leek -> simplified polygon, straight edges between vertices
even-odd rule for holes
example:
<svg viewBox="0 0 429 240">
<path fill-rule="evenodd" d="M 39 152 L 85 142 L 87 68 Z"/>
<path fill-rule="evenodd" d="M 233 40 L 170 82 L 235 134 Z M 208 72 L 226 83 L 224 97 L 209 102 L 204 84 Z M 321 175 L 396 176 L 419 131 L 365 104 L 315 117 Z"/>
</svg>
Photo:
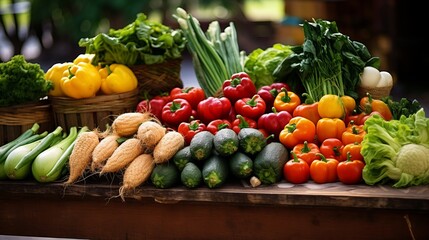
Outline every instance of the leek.
<svg viewBox="0 0 429 240">
<path fill-rule="evenodd" d="M 39 129 L 40 125 L 36 123 L 34 123 L 32 127 L 24 132 L 22 134 L 12 141 L 8 142 L 10 143 L 5 144 L 0 147 L 0 162 L 4 162 L 2 161 L 5 160 L 7 156 L 6 153 L 17 144 L 30 137 L 36 134 Z"/>
<path fill-rule="evenodd" d="M 62 129 L 63 131 L 62 127 L 58 126 L 55 130 L 46 135 L 41 141 L 38 145 L 29 152 L 19 161 L 15 167 L 15 170 L 19 170 L 22 167 L 33 161 L 39 153 L 52 146 L 52 144 L 56 141 L 57 141 L 58 137 L 61 137 Z"/>
<path fill-rule="evenodd" d="M 32 163 L 32 173 L 34 178 L 39 182 L 52 182 L 56 180 L 60 177 L 62 168 L 54 173 L 51 173 L 49 177 L 47 175 L 56 164 L 61 157 L 66 151 L 73 143 L 77 137 L 78 133 L 77 132 L 77 127 L 71 127 L 70 130 L 69 135 L 61 141 L 39 153 Z"/>
<path fill-rule="evenodd" d="M 75 139 L 67 148 L 52 168 L 46 175 L 46 178 L 49 178 L 60 172 L 60 174 L 66 165 L 75 145 L 76 141 L 75 142 L 76 139 L 81 133 L 89 131 L 89 129 L 86 125 L 79 130 Z"/>
<path fill-rule="evenodd" d="M 4 171 L 8 178 L 10 179 L 17 180 L 21 180 L 26 178 L 29 176 L 31 167 L 31 163 L 27 163 L 17 170 L 15 168 L 17 164 L 21 161 L 23 157 L 35 148 L 42 140 L 43 139 L 39 139 L 39 140 L 20 146 L 14 149 L 7 157 L 4 163 Z"/>
</svg>

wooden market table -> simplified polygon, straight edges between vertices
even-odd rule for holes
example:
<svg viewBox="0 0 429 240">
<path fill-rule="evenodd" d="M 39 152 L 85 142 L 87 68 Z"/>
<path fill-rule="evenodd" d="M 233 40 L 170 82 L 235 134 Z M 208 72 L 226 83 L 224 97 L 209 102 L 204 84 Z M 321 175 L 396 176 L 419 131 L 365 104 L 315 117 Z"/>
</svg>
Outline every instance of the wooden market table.
<svg viewBox="0 0 429 240">
<path fill-rule="evenodd" d="M 244 182 L 233 182 L 216 189 L 204 187 L 191 190 L 181 186 L 169 189 L 158 189 L 148 184 L 141 186 L 123 201 L 118 197 L 119 183 L 79 183 L 66 188 L 60 183 L 42 184 L 30 181 L 0 181 L 0 235 L 11 235 L 95 239 L 429 239 L 429 186 L 424 186 L 395 189 L 387 186 L 345 185 L 340 183 L 326 184 L 311 183 L 295 185 L 284 182 L 269 186 L 261 186 L 254 188 Z"/>
</svg>

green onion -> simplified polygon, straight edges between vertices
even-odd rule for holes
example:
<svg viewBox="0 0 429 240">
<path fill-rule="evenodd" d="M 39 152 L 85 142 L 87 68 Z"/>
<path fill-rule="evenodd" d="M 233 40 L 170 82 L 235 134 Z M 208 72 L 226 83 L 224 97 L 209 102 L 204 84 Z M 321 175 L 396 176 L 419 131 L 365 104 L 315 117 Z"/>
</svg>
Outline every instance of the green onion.
<svg viewBox="0 0 429 240">
<path fill-rule="evenodd" d="M 244 53 L 239 51 L 236 29 L 232 23 L 222 32 L 219 24 L 216 20 L 210 23 L 208 28 L 205 33 L 201 28 L 198 20 L 189 14 L 183 8 L 176 8 L 177 15 L 173 15 L 177 20 L 180 27 L 183 31 L 187 40 L 187 47 L 192 56 L 195 72 L 200 86 L 208 96 L 215 96 L 221 89 L 223 82 L 231 77 L 231 75 L 244 70 Z"/>
</svg>

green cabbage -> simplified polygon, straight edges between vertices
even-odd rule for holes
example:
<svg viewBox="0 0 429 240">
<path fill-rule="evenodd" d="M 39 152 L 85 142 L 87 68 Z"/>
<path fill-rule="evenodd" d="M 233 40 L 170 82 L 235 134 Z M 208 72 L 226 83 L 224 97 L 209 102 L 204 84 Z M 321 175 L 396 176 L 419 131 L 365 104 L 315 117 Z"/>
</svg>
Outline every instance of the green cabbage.
<svg viewBox="0 0 429 240">
<path fill-rule="evenodd" d="M 362 175 L 364 180 L 368 185 L 381 184 L 390 184 L 396 188 L 420 185 L 429 184 L 429 118 L 425 118 L 425 113 L 423 107 L 414 114 L 407 116 L 401 116 L 399 120 L 394 120 L 386 121 L 379 116 L 373 116 L 366 121 L 364 127 L 367 133 L 364 138 L 361 151 L 366 163 Z"/>
</svg>

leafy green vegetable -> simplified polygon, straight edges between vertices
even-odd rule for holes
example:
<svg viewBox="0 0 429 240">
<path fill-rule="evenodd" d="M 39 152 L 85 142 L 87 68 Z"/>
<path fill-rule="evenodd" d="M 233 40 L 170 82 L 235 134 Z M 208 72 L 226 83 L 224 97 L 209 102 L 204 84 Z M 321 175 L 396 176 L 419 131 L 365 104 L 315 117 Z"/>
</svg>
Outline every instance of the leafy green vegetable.
<svg viewBox="0 0 429 240">
<path fill-rule="evenodd" d="M 260 48 L 256 49 L 249 54 L 246 58 L 244 66 L 246 72 L 248 73 L 258 89 L 262 86 L 272 84 L 274 81 L 273 72 L 282 61 L 288 56 L 293 53 L 292 46 L 277 43 L 271 47 L 264 50 Z"/>
<path fill-rule="evenodd" d="M 423 107 L 415 113 L 406 118 L 403 114 L 399 120 L 394 120 L 386 121 L 377 115 L 370 117 L 365 123 L 364 128 L 367 133 L 362 142 L 362 148 L 361 152 L 365 160 L 366 164 L 363 170 L 363 178 L 366 183 L 370 185 L 379 184 L 392 184 L 393 187 L 402 187 L 429 184 L 429 118 L 425 118 L 425 113 Z"/>
<path fill-rule="evenodd" d="M 399 100 L 400 101 L 396 101 L 391 97 L 393 96 L 388 96 L 381 99 L 383 101 L 387 104 L 389 108 L 392 113 L 393 119 L 399 119 L 403 114 L 406 118 L 410 115 L 415 113 L 422 108 L 421 104 L 416 99 L 412 100 L 412 101 L 404 97 Z"/>
<path fill-rule="evenodd" d="M 220 92 L 223 82 L 231 77 L 235 73 L 244 71 L 244 64 L 245 52 L 239 50 L 237 35 L 235 27 L 232 21 L 222 32 L 218 21 L 212 21 L 205 33 L 202 29 L 197 19 L 183 9 L 179 7 L 173 17 L 177 20 L 187 39 L 187 47 L 192 57 L 196 75 L 200 86 L 202 87 L 207 96 L 216 96 Z"/>
<path fill-rule="evenodd" d="M 186 39 L 181 29 L 174 29 L 155 21 L 149 21 L 144 13 L 138 13 L 135 21 L 120 29 L 110 29 L 108 33 L 101 33 L 92 38 L 81 38 L 78 46 L 86 48 L 86 53 L 95 55 L 92 63 L 96 65 L 99 63 L 105 64 L 118 63 L 130 66 L 140 64 L 145 64 L 149 65 L 163 62 L 169 59 L 176 59 L 181 57 L 183 51 L 186 47 Z"/>
<path fill-rule="evenodd" d="M 294 53 L 285 58 L 279 65 L 273 74 L 277 81 L 284 81 L 293 86 L 299 85 L 301 83 L 311 100 L 318 101 L 324 94 L 348 95 L 358 99 L 357 86 L 360 80 L 359 75 L 365 66 L 372 66 L 378 69 L 380 65 L 380 60 L 376 57 L 372 57 L 365 45 L 357 41 L 353 41 L 346 35 L 340 33 L 335 22 L 331 22 L 326 20 L 318 19 L 312 22 L 306 21 L 303 23 L 303 27 L 305 39 L 303 45 L 294 49 Z M 292 84 L 287 81 L 294 81 Z M 295 82 L 300 80 L 300 83 Z"/>
<path fill-rule="evenodd" d="M 47 94 L 53 87 L 53 83 L 45 79 L 44 75 L 45 75 L 39 64 L 27 62 L 23 55 L 14 55 L 8 62 L 0 63 L 0 107 L 10 106 L 20 104 L 37 102 L 42 98 L 47 96 Z"/>
</svg>

